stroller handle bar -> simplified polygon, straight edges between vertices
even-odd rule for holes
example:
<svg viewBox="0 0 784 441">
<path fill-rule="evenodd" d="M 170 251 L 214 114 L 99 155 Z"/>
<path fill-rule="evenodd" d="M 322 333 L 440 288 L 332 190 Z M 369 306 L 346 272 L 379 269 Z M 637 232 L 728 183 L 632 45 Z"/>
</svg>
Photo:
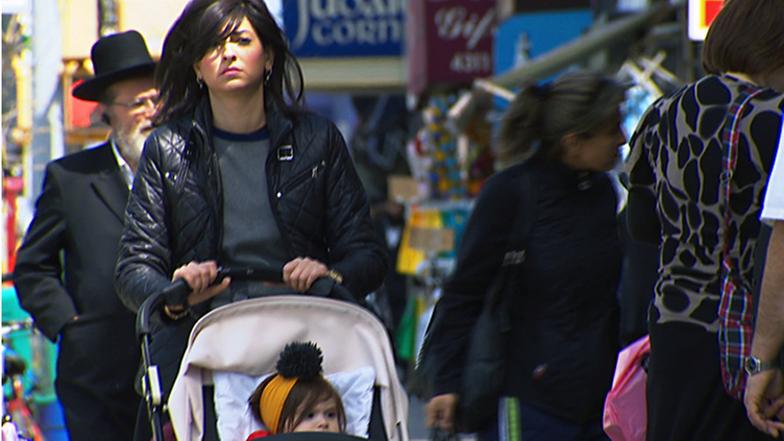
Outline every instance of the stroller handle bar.
<svg viewBox="0 0 784 441">
<path fill-rule="evenodd" d="M 218 274 L 215 282 L 218 283 L 226 277 L 230 277 L 234 280 L 248 280 L 263 281 L 277 283 L 283 283 L 283 275 L 282 267 L 276 268 L 232 268 L 220 267 L 218 270 Z"/>
<path fill-rule="evenodd" d="M 191 288 L 184 279 L 176 279 L 167 287 L 161 291 L 150 296 L 144 301 L 137 312 L 136 329 L 136 336 L 150 335 L 152 331 L 151 317 L 153 312 L 161 308 L 164 304 L 173 305 L 181 305 L 186 303 L 187 296 L 191 292 Z M 254 267 L 242 268 L 218 267 L 218 274 L 214 283 L 220 283 L 224 278 L 229 277 L 233 280 L 249 280 L 283 283 L 283 274 L 282 267 Z M 363 302 L 354 297 L 349 290 L 328 277 L 322 277 L 314 282 L 307 294 L 325 297 L 330 297 L 348 302 L 362 305 Z"/>
<path fill-rule="evenodd" d="M 191 289 L 187 282 L 183 279 L 176 279 L 167 287 L 161 291 L 150 296 L 142 303 L 137 313 L 136 328 L 136 332 L 137 336 L 149 335 L 152 331 L 151 321 L 152 313 L 162 307 L 163 304 L 184 304 Z"/>
<path fill-rule="evenodd" d="M 182 305 L 186 303 L 187 296 L 191 292 L 191 288 L 185 280 L 180 278 L 173 281 L 170 285 L 159 292 L 152 295 L 145 300 L 137 313 L 136 332 L 138 336 L 150 334 L 152 330 L 150 320 L 153 312 L 160 308 L 163 304 L 172 305 Z M 283 281 L 282 267 L 275 268 L 271 267 L 241 268 L 219 267 L 217 276 L 214 283 L 220 283 L 224 278 L 229 277 L 235 280 L 253 280 L 279 283 Z"/>
</svg>

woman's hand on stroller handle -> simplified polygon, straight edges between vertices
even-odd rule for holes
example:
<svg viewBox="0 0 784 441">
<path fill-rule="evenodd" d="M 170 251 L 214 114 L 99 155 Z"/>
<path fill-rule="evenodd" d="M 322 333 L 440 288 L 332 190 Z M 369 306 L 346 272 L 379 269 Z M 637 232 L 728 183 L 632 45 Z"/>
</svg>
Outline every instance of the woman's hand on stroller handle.
<svg viewBox="0 0 784 441">
<path fill-rule="evenodd" d="M 302 293 L 307 292 L 318 279 L 331 276 L 332 271 L 323 263 L 317 260 L 306 257 L 298 257 L 286 263 L 283 267 L 283 282 L 290 287 L 295 290 Z"/>
<path fill-rule="evenodd" d="M 184 310 L 188 307 L 208 300 L 226 289 L 232 280 L 251 280 L 275 283 L 283 283 L 283 269 L 278 266 L 252 267 L 235 268 L 218 266 L 215 261 L 208 261 L 200 262 L 192 261 L 176 269 L 172 277 L 173 283 L 170 292 L 179 292 L 179 296 L 167 295 L 165 303 L 172 312 L 177 313 Z"/>
<path fill-rule="evenodd" d="M 219 266 L 216 261 L 191 262 L 176 269 L 172 277 L 173 282 L 164 295 L 164 313 L 170 318 L 174 320 L 185 316 L 189 307 L 211 299 L 225 290 L 230 284 L 231 280 L 250 280 L 281 284 L 282 283 L 299 292 L 322 296 L 329 296 L 352 302 L 356 302 L 352 295 L 342 287 L 342 275 L 331 269 L 318 260 L 305 257 L 298 257 L 281 266 L 248 267 L 236 268 Z"/>
<path fill-rule="evenodd" d="M 224 276 L 218 281 L 219 267 L 215 261 L 198 262 L 192 261 L 176 269 L 173 274 L 172 280 L 183 279 L 190 289 L 190 293 L 187 296 L 186 301 L 187 305 L 182 303 L 178 304 L 166 303 L 169 310 L 175 313 L 181 312 L 189 306 L 201 303 L 214 297 L 224 291 L 230 284 L 232 278 Z"/>
</svg>

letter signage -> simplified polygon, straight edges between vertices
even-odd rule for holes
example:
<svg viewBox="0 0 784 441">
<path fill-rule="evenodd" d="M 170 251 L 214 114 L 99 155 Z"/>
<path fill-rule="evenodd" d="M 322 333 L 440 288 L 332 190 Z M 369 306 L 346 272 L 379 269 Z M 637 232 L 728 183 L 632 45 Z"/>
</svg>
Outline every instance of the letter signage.
<svg viewBox="0 0 784 441">
<path fill-rule="evenodd" d="M 403 16 L 405 0 L 284 0 L 283 7 L 284 28 L 290 43 L 290 47 L 294 54 L 300 57 L 352 57 L 375 56 L 401 56 L 402 49 L 404 20 Z"/>
<path fill-rule="evenodd" d="M 409 91 L 418 94 L 432 86 L 445 86 L 466 84 L 475 78 L 489 76 L 493 71 L 492 47 L 493 39 L 493 30 L 496 24 L 496 0 L 418 0 L 408 2 L 407 45 L 407 55 L 409 78 Z"/>
</svg>

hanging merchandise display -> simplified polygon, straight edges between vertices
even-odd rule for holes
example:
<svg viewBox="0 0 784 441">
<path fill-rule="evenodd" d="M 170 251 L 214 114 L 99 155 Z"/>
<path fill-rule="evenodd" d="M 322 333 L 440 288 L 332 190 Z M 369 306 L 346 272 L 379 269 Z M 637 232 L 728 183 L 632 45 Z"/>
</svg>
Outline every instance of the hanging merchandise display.
<svg viewBox="0 0 784 441">
<path fill-rule="evenodd" d="M 402 274 L 413 276 L 420 275 L 424 276 L 425 271 L 431 273 L 435 270 L 441 272 L 448 272 L 452 264 L 470 212 L 471 200 L 459 200 L 461 201 L 443 202 L 431 201 L 408 206 L 408 212 L 406 218 L 406 224 L 402 234 L 400 249 L 397 258 L 397 271 Z"/>
<path fill-rule="evenodd" d="M 406 220 L 397 257 L 397 272 L 410 277 L 408 302 L 405 319 L 398 330 L 398 354 L 401 359 L 411 360 L 418 351 L 433 306 L 437 299 L 440 287 L 454 266 L 462 234 L 468 219 L 474 198 L 478 195 L 484 182 L 494 171 L 494 159 L 490 145 L 491 127 L 486 118 L 474 118 L 458 129 L 449 116 L 449 109 L 455 105 L 457 94 L 432 95 L 421 111 L 423 125 L 408 146 L 408 160 L 416 188 L 420 188 L 416 198 L 406 201 Z"/>
<path fill-rule="evenodd" d="M 455 103 L 457 95 L 433 96 L 422 111 L 423 126 L 416 135 L 408 150 L 408 157 L 413 176 L 421 183 L 426 183 L 427 191 L 426 198 L 436 200 L 455 200 L 476 197 L 485 179 L 493 173 L 493 160 L 490 145 L 491 132 L 489 124 L 483 120 L 474 120 L 458 134 L 448 118 L 448 111 Z"/>
<path fill-rule="evenodd" d="M 397 257 L 397 272 L 410 277 L 407 303 L 405 312 L 396 333 L 398 355 L 400 359 L 413 362 L 419 350 L 433 306 L 437 300 L 443 282 L 454 266 L 457 250 L 473 204 L 470 198 L 450 201 L 428 201 L 407 205 L 407 216 Z"/>
<path fill-rule="evenodd" d="M 466 196 L 466 190 L 463 184 L 458 161 L 458 139 L 448 125 L 447 112 L 450 106 L 454 104 L 455 96 L 436 96 L 431 99 L 426 107 L 422 112 L 424 122 L 424 126 L 417 135 L 417 148 L 415 161 L 424 159 L 423 163 L 428 165 L 428 169 L 422 171 L 426 174 L 423 180 L 428 183 L 430 199 L 456 199 Z"/>
</svg>

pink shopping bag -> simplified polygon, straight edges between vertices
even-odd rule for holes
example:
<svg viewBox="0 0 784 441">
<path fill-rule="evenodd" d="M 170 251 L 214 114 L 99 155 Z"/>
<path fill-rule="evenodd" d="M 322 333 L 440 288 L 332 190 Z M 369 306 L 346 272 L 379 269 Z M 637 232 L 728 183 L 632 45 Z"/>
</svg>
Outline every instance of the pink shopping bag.
<svg viewBox="0 0 784 441">
<path fill-rule="evenodd" d="M 650 344 L 649 337 L 645 336 L 632 343 L 619 353 L 612 387 L 606 398 L 603 419 L 603 428 L 612 441 L 644 441 L 646 436 L 647 413 L 646 408 L 646 385 L 647 375 L 642 365 L 643 361 L 650 352 Z"/>
</svg>

